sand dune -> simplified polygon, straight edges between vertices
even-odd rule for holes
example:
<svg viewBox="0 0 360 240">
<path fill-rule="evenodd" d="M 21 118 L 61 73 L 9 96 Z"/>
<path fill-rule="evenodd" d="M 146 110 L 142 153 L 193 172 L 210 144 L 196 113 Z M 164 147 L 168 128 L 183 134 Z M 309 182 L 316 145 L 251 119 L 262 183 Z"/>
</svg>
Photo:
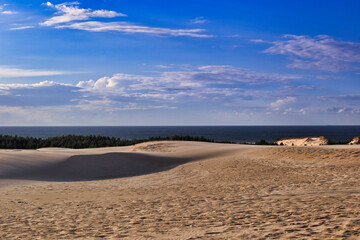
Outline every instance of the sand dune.
<svg viewBox="0 0 360 240">
<path fill-rule="evenodd" d="M 169 143 L 147 143 L 139 144 L 133 147 L 92 149 L 82 150 L 52 148 L 35 150 L 4 150 L 0 156 L 0 179 L 38 180 L 53 181 L 80 181 L 128 177 L 168 170 L 186 162 L 194 161 L 216 157 L 222 154 L 228 154 L 230 148 L 222 146 L 208 151 L 207 146 L 203 149 L 200 144 L 192 143 L 186 145 L 173 142 Z M 167 154 L 154 154 L 156 153 L 169 153 Z"/>
<path fill-rule="evenodd" d="M 360 146 L 286 147 L 271 147 L 190 142 L 151 142 L 129 147 L 78 150 L 60 149 L 45 149 L 26 151 L 0 151 L 0 193 L 0 239 L 191 239 L 289 239 L 293 238 L 308 239 L 360 239 L 360 150 Z"/>
<path fill-rule="evenodd" d="M 355 137 L 348 143 L 351 145 L 355 144 L 359 144 L 360 142 L 360 137 Z"/>
<path fill-rule="evenodd" d="M 289 146 L 318 146 L 327 145 L 329 140 L 324 137 L 305 137 L 303 138 L 289 138 L 283 139 L 276 141 L 276 144 L 280 145 Z"/>
</svg>

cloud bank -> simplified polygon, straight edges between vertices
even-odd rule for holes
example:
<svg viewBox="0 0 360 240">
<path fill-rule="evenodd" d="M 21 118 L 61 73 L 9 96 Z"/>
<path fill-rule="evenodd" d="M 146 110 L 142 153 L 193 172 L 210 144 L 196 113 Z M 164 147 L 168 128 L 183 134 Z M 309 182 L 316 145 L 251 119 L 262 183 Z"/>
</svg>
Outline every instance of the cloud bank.
<svg viewBox="0 0 360 240">
<path fill-rule="evenodd" d="M 123 108 L 124 104 L 132 104 L 144 109 L 150 106 L 159 106 L 176 107 L 184 102 L 202 100 L 207 99 L 211 101 L 215 99 L 232 99 L 234 98 L 246 100 L 269 97 L 272 95 L 270 91 L 256 90 L 247 88 L 254 85 L 263 86 L 268 86 L 272 84 L 279 85 L 295 81 L 301 78 L 300 76 L 287 75 L 264 73 L 260 73 L 242 68 L 238 68 L 231 66 L 203 66 L 187 71 L 167 71 L 159 73 L 155 76 L 136 75 L 120 73 L 107 77 L 103 77 L 97 80 L 80 81 L 75 85 L 59 83 L 51 81 L 44 81 L 39 83 L 29 84 L 0 84 L 0 94 L 3 98 L 1 102 L 3 105 L 19 103 L 24 102 L 25 96 L 37 96 L 30 99 L 26 99 L 26 104 L 30 105 L 34 100 L 38 103 L 43 102 L 35 99 L 47 99 L 52 98 L 54 94 L 64 101 L 68 103 L 88 105 L 89 108 L 92 103 L 103 103 L 107 106 Z M 12 68 L 0 73 L 0 77 L 39 76 L 46 76 L 54 74 L 63 74 L 63 72 L 59 72 L 27 70 L 22 70 Z M 43 100 L 45 104 L 59 103 L 59 101 L 53 101 Z"/>
<path fill-rule="evenodd" d="M 11 119 L 16 120 L 22 117 L 30 122 L 36 122 L 42 125 L 47 118 L 49 122 L 60 121 L 65 124 L 72 119 L 76 122 L 83 118 L 84 122 L 89 123 L 89 116 L 97 116 L 96 121 L 91 124 L 99 124 L 105 117 L 108 121 L 124 117 L 139 116 L 149 113 L 148 119 L 152 119 L 152 111 L 169 111 L 176 109 L 179 114 L 190 106 L 191 111 L 201 112 L 204 107 L 206 114 L 211 114 L 210 108 L 214 108 L 216 113 L 213 117 L 219 119 L 221 113 L 231 116 L 233 120 L 242 117 L 248 121 L 248 117 L 263 119 L 271 118 L 281 120 L 284 115 L 295 120 L 319 114 L 325 115 L 358 114 L 359 95 L 319 96 L 310 92 L 322 89 L 313 85 L 297 85 L 303 80 L 303 76 L 282 74 L 264 73 L 232 66 L 207 65 L 187 70 L 175 71 L 169 69 L 148 75 L 140 75 L 119 73 L 94 80 L 80 81 L 76 84 L 67 84 L 50 81 L 28 84 L 0 84 L 0 113 L 1 119 Z M 40 118 L 31 118 L 25 116 L 32 112 Z M 127 111 L 125 115 L 120 112 Z M 156 122 L 162 120 L 157 118 Z"/>
</svg>

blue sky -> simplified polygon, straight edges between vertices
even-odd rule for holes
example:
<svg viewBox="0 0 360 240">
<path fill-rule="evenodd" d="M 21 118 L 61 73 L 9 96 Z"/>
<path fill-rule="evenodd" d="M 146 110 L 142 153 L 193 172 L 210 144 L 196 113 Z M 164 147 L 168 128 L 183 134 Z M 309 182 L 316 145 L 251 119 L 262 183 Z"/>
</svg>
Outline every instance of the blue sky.
<svg viewBox="0 0 360 240">
<path fill-rule="evenodd" d="M 61 1 L 0 1 L 0 125 L 6 126 L 15 125 L 299 125 L 360 124 L 360 3 L 356 1 L 249 1 L 141 1 L 117 0 L 65 2 Z"/>
</svg>

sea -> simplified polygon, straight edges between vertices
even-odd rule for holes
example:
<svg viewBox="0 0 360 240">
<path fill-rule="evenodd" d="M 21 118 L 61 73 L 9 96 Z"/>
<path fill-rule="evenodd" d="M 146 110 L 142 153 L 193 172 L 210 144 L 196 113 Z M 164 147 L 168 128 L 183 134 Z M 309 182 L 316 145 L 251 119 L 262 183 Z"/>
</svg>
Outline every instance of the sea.
<svg viewBox="0 0 360 240">
<path fill-rule="evenodd" d="M 260 140 L 272 141 L 284 138 L 315 136 L 323 136 L 334 141 L 347 141 L 356 136 L 360 136 L 360 125 L 358 126 L 88 126 L 40 127 L 0 127 L 0 135 L 6 135 L 42 138 L 67 135 L 93 135 L 114 137 L 124 139 L 144 139 L 152 137 L 163 137 L 176 135 L 189 136 L 200 136 L 217 141 L 226 141 L 240 143 L 253 143 Z"/>
</svg>

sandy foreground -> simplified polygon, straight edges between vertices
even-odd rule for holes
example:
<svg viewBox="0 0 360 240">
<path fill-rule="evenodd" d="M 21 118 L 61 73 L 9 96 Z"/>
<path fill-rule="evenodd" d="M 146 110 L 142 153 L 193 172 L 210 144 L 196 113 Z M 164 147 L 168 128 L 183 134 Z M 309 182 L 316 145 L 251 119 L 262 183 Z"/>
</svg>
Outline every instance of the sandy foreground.
<svg viewBox="0 0 360 240">
<path fill-rule="evenodd" d="M 205 239 L 360 239 L 360 146 L 283 147 L 273 146 L 269 147 L 191 142 L 151 142 L 129 147 L 78 150 L 60 149 L 22 150 L 0 150 L 0 239 Z"/>
</svg>

